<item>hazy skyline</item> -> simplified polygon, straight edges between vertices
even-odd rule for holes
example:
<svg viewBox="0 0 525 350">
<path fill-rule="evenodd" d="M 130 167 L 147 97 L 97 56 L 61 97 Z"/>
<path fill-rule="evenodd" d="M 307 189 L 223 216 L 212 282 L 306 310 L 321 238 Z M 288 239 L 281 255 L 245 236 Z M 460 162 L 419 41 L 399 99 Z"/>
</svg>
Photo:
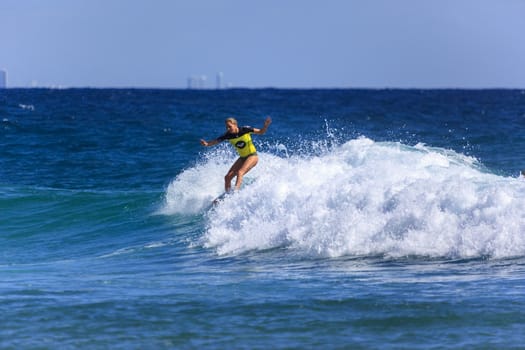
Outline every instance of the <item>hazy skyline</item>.
<svg viewBox="0 0 525 350">
<path fill-rule="evenodd" d="M 278 0 L 255 1 L 245 0 L 164 0 L 142 1 L 116 0 L 0 0 L 0 68 L 9 72 L 9 87 L 48 86 L 79 87 L 140 87 L 185 88 L 191 76 L 207 76 L 205 88 L 215 88 L 216 74 L 222 72 L 224 85 L 235 87 L 331 88 L 382 88 L 386 87 L 415 88 L 525 88 L 525 40 L 521 37 L 525 31 L 525 0 L 326 0 L 322 1 Z"/>
</svg>

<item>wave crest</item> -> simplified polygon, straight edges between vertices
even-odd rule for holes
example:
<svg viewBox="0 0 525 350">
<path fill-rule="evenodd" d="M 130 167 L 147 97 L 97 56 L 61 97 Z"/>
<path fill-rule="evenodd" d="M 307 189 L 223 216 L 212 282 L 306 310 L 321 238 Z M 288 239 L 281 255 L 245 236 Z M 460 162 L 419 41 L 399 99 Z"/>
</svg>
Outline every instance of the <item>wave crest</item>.
<svg viewBox="0 0 525 350">
<path fill-rule="evenodd" d="M 336 257 L 348 255 L 364 255 L 452 257 L 456 258 L 485 257 L 503 258 L 525 255 L 525 181 L 514 178 L 505 178 L 484 171 L 475 159 L 452 151 L 423 145 L 409 146 L 398 143 L 375 142 L 366 138 L 359 138 L 331 148 L 320 154 L 279 157 L 266 153 L 261 153 L 259 165 L 247 176 L 253 181 L 206 213 L 207 227 L 203 238 L 205 247 L 216 249 L 219 254 L 234 254 L 254 250 L 283 247 L 308 256 Z M 202 163 L 181 173 L 168 187 L 166 208 L 168 212 L 204 212 L 212 199 L 221 192 L 223 175 L 234 159 L 233 155 L 220 150 Z"/>
</svg>

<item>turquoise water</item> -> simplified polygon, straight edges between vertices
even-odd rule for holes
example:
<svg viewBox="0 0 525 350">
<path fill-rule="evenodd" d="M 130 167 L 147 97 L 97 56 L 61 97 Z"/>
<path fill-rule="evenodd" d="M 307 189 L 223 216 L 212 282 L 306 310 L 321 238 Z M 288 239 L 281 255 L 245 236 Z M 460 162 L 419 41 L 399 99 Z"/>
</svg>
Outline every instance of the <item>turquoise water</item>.
<svg viewBox="0 0 525 350">
<path fill-rule="evenodd" d="M 522 348 L 525 326 L 525 181 L 517 177 L 524 160 L 525 93 L 514 90 L 232 90 L 210 91 L 160 90 L 0 90 L 0 281 L 0 348 L 158 348 Z M 223 118 L 235 115 L 242 124 L 262 127 L 266 115 L 272 115 L 273 123 L 265 136 L 253 136 L 260 155 L 259 165 L 247 175 L 245 187 L 213 208 L 209 203 L 222 192 L 224 175 L 236 156 L 226 143 L 210 149 L 199 146 L 199 138 L 211 139 L 224 133 Z"/>
</svg>

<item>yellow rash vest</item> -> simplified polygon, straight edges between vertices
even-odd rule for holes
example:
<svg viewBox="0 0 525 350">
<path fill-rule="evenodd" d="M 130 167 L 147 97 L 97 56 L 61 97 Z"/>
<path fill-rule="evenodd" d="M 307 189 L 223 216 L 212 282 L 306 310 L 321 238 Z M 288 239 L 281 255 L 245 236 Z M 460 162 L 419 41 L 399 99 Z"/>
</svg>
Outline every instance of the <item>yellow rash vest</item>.
<svg viewBox="0 0 525 350">
<path fill-rule="evenodd" d="M 251 134 L 254 130 L 254 128 L 245 126 L 243 127 L 239 127 L 239 133 L 230 133 L 228 132 L 216 139 L 219 141 L 227 140 L 233 145 L 240 157 L 245 158 L 251 155 L 256 154 L 256 149 L 253 143 L 251 138 Z"/>
</svg>

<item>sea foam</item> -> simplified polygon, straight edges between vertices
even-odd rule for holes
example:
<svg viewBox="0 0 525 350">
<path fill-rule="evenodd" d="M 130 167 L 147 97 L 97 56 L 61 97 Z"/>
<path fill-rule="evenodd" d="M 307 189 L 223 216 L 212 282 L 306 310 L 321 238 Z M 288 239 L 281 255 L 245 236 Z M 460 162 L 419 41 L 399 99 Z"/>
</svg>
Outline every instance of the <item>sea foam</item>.
<svg viewBox="0 0 525 350">
<path fill-rule="evenodd" d="M 202 237 L 204 246 L 215 250 L 220 254 L 236 254 L 248 251 L 284 247 L 302 255 L 324 257 L 383 255 L 391 257 L 418 256 L 460 258 L 505 258 L 525 255 L 525 180 L 498 176 L 483 169 L 475 159 L 449 150 L 422 145 L 410 146 L 399 143 L 375 142 L 367 138 L 358 138 L 320 152 L 283 157 L 261 152 L 259 163 L 247 176 L 247 185 L 215 206 L 210 206 L 210 201 L 222 192 L 224 174 L 236 157 L 222 148 L 205 158 L 203 162 L 182 172 L 168 187 L 163 210 L 165 214 L 203 212 L 206 218 L 206 231 Z"/>
</svg>

